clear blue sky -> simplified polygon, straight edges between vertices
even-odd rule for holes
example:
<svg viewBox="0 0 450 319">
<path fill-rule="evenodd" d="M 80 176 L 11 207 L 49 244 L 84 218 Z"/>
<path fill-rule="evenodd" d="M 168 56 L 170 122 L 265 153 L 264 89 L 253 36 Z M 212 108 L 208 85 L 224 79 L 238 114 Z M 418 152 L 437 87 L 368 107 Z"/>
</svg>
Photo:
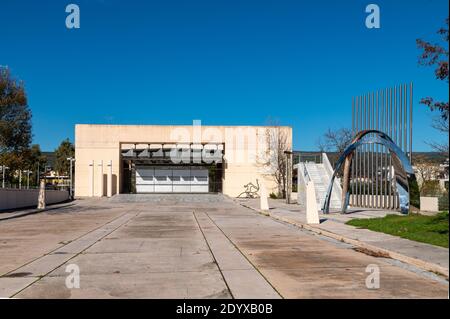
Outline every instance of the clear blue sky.
<svg viewBox="0 0 450 319">
<path fill-rule="evenodd" d="M 33 116 L 34 142 L 41 144 L 43 150 L 53 150 L 63 138 L 74 139 L 74 123 L 139 124 L 191 124 L 193 119 L 201 119 L 204 125 L 265 124 L 268 117 L 278 118 L 281 123 L 293 126 L 295 150 L 315 150 L 317 138 L 329 127 L 336 128 L 351 125 L 351 96 L 413 80 L 415 85 L 414 150 L 430 150 L 425 141 L 439 138 L 429 124 L 433 115 L 417 102 L 424 96 L 448 99 L 448 86 L 434 79 L 433 69 L 417 66 L 416 38 L 437 39 L 436 32 L 443 24 L 449 9 L 447 0 L 332 1 L 236 0 L 190 0 L 186 1 L 100 0 L 40 1 L 0 0 L 0 65 L 8 65 L 15 76 L 25 81 Z M 77 3 L 81 10 L 81 30 L 68 30 L 65 26 L 65 6 L 70 3 Z M 366 29 L 365 24 L 365 5 L 376 2 L 381 8 L 381 29 Z"/>
</svg>

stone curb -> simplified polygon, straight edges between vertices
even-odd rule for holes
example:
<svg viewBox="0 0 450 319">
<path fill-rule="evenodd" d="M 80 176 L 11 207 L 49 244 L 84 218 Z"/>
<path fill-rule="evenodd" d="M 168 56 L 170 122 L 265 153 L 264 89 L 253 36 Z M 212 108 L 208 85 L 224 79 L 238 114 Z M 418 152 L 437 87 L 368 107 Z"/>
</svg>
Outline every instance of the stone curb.
<svg viewBox="0 0 450 319">
<path fill-rule="evenodd" d="M 368 244 L 358 240 L 353 239 L 310 225 L 293 220 L 289 218 L 279 216 L 275 214 L 257 209 L 244 204 L 236 200 L 233 200 L 237 203 L 242 206 L 253 210 L 265 216 L 268 216 L 274 219 L 288 223 L 297 227 L 305 229 L 324 236 L 332 238 L 339 241 L 347 243 L 376 255 L 397 260 L 414 266 L 427 271 L 443 276 L 448 280 L 449 278 L 449 269 L 433 263 L 424 261 L 419 259 L 407 256 L 403 254 Z"/>
</svg>

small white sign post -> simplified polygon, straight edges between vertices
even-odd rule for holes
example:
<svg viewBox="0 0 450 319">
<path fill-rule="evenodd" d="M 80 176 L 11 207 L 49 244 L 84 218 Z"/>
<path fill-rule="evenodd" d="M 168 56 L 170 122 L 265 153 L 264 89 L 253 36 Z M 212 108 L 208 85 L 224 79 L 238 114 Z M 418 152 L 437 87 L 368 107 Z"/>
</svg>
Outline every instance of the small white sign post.
<svg viewBox="0 0 450 319">
<path fill-rule="evenodd" d="M 260 209 L 263 211 L 268 211 L 269 209 L 268 199 L 267 190 L 265 185 L 262 181 L 260 188 L 261 189 L 260 200 Z"/>
<path fill-rule="evenodd" d="M 320 222 L 317 204 L 315 192 L 315 189 L 313 181 L 309 181 L 306 186 L 306 215 L 307 223 L 310 224 L 320 224 Z"/>
</svg>

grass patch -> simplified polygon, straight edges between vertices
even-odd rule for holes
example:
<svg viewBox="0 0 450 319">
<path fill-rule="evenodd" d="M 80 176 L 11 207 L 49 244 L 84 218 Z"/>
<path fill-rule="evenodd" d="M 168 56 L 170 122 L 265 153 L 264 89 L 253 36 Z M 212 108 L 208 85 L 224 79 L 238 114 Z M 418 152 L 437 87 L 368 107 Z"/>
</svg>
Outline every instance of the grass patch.
<svg viewBox="0 0 450 319">
<path fill-rule="evenodd" d="M 364 219 L 354 219 L 347 222 L 347 224 L 360 228 L 363 228 L 396 236 L 416 241 L 449 248 L 449 212 L 442 212 L 434 216 L 427 216 L 416 214 L 411 214 L 406 216 L 392 215 L 388 215 L 382 218 Z"/>
</svg>

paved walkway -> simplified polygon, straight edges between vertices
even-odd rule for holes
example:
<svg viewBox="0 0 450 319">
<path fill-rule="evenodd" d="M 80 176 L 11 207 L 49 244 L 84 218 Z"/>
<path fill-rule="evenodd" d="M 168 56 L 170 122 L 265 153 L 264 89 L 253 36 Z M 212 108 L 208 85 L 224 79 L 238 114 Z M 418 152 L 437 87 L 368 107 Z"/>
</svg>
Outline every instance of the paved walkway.
<svg viewBox="0 0 450 319">
<path fill-rule="evenodd" d="M 151 195 L 143 197 L 121 196 L 110 199 L 76 201 L 74 206 L 8 220 L 0 221 L 0 297 L 39 298 L 448 298 L 448 283 L 438 278 L 396 265 L 384 258 L 378 258 L 355 251 L 352 246 L 322 237 L 259 214 L 220 195 L 191 195 L 178 197 Z M 380 270 L 380 289 L 367 289 L 367 265 L 377 265 Z M 66 284 L 68 265 L 77 265 L 80 271 L 80 288 L 68 288 Z"/>
<path fill-rule="evenodd" d="M 330 232 L 334 234 L 386 250 L 394 252 L 412 258 L 442 267 L 444 272 L 446 272 L 448 277 L 449 262 L 449 249 L 424 243 L 409 240 L 387 234 L 372 231 L 365 229 L 360 229 L 346 224 L 347 221 L 354 219 L 384 217 L 388 214 L 397 214 L 394 212 L 379 210 L 364 210 L 350 209 L 348 214 L 333 213 L 329 214 L 320 214 L 321 224 L 317 225 L 308 225 L 321 230 Z M 286 204 L 284 200 L 270 200 L 270 215 L 292 223 L 306 224 L 306 215 L 302 209 L 297 204 Z M 244 205 L 258 209 L 260 204 L 258 199 L 240 199 L 239 202 Z"/>
</svg>

